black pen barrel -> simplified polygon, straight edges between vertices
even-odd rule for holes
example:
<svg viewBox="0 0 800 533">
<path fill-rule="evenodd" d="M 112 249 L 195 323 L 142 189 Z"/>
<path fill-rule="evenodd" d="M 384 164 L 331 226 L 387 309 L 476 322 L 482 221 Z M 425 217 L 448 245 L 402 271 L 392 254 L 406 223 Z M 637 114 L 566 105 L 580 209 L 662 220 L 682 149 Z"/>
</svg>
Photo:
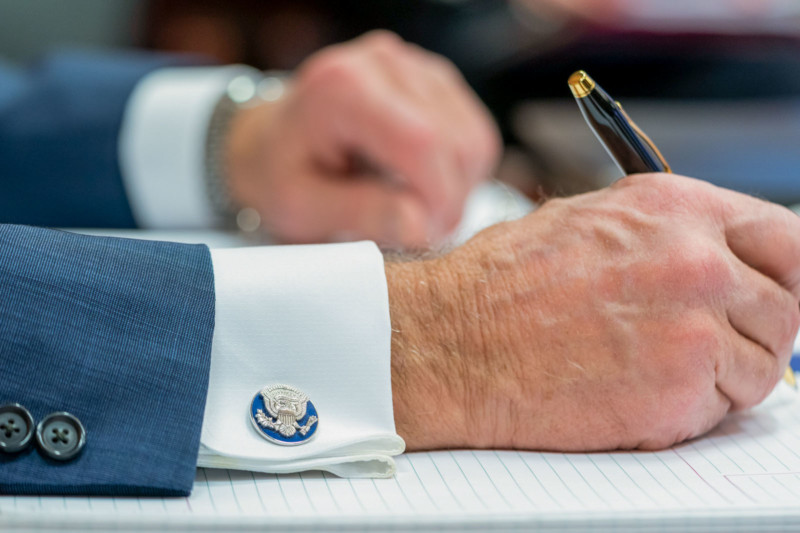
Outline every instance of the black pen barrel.
<svg viewBox="0 0 800 533">
<path fill-rule="evenodd" d="M 656 172 L 669 172 L 669 169 L 647 144 L 643 142 L 619 105 L 601 88 L 583 73 L 585 80 L 570 80 L 570 85 L 578 106 L 586 121 L 608 153 L 625 174 Z M 583 85 L 572 85 L 584 81 Z"/>
</svg>

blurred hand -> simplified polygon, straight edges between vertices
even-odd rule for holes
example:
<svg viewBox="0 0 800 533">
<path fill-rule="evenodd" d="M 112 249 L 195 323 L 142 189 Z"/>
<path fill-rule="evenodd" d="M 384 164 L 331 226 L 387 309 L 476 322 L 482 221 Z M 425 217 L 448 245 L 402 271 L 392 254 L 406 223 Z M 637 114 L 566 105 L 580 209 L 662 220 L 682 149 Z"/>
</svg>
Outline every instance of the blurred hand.
<svg viewBox="0 0 800 533">
<path fill-rule="evenodd" d="M 432 245 L 449 233 L 459 222 L 467 195 L 474 185 L 489 176 L 499 157 L 501 142 L 492 118 L 450 61 L 406 43 L 392 33 L 377 31 L 347 43 L 326 48 L 306 60 L 290 82 L 288 94 L 279 101 L 241 112 L 232 125 L 228 162 L 231 193 L 236 204 L 256 208 L 265 227 L 276 239 L 286 242 L 316 242 L 336 240 L 371 239 L 383 245 L 415 248 Z"/>
<path fill-rule="evenodd" d="M 623 25 L 628 22 L 655 21 L 666 18 L 675 21 L 692 21 L 695 25 L 699 20 L 713 28 L 718 23 L 729 23 L 737 20 L 755 24 L 759 19 L 764 20 L 783 17 L 786 8 L 787 0 L 705 0 L 701 2 L 688 1 L 668 2 L 661 0 L 519 0 L 520 4 L 540 14 L 588 21 L 613 26 Z"/>
<path fill-rule="evenodd" d="M 541 15 L 573 19 L 594 21 L 600 23 L 616 23 L 620 17 L 624 17 L 628 14 L 625 8 L 625 0 L 520 0 L 520 4 Z"/>
<path fill-rule="evenodd" d="M 788 363 L 800 319 L 800 219 L 787 209 L 698 181 L 670 175 L 641 175 L 625 178 L 607 189 L 567 199 L 552 200 L 524 219 L 491 227 L 448 255 L 429 261 L 386 264 L 392 320 L 393 394 L 397 429 L 411 449 L 451 447 L 488 447 L 575 451 L 664 447 L 707 432 L 729 411 L 749 408 L 764 399 L 780 379 Z"/>
</svg>

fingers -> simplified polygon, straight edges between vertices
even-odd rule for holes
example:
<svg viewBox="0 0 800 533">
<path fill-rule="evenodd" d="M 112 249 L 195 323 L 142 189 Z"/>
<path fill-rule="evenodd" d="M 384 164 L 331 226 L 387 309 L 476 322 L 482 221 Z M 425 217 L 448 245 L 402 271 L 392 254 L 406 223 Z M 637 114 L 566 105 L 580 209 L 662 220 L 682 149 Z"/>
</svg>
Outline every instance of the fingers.
<svg viewBox="0 0 800 533">
<path fill-rule="evenodd" d="M 464 181 L 457 159 L 445 147 L 434 123 L 413 106 L 398 101 L 390 102 L 389 95 L 371 94 L 364 97 L 362 104 L 350 109 L 352 132 L 348 144 L 358 153 L 376 165 L 384 174 L 389 176 L 418 196 L 429 211 L 429 234 L 435 238 L 440 238 L 450 231 L 460 220 L 465 200 L 471 186 Z"/>
<path fill-rule="evenodd" d="M 796 298 L 786 289 L 782 287 L 774 280 L 740 262 L 737 269 L 738 283 L 728 292 L 727 317 L 732 327 L 740 334 L 763 348 L 777 360 L 779 371 L 788 364 L 800 319 L 800 309 Z"/>
<path fill-rule="evenodd" d="M 449 233 L 459 221 L 467 195 L 476 182 L 488 177 L 499 153 L 499 135 L 488 114 L 452 65 L 437 56 L 413 49 L 397 37 L 378 31 L 322 54 L 304 69 L 304 77 L 312 85 L 306 93 L 316 93 L 313 98 L 324 103 L 316 106 L 316 112 L 307 114 L 308 121 L 313 123 L 317 151 L 325 154 L 324 160 L 337 160 L 330 152 L 332 146 L 340 153 L 356 154 L 368 160 L 419 197 L 429 212 L 429 235 L 437 239 Z"/>
<path fill-rule="evenodd" d="M 757 405 L 771 392 L 785 370 L 787 361 L 785 357 L 777 358 L 761 345 L 742 335 L 731 327 L 727 336 L 728 344 L 717 361 L 716 376 L 717 388 L 731 401 L 731 409 L 736 410 L 744 409 Z"/>
<path fill-rule="evenodd" d="M 800 301 L 800 217 L 783 207 L 747 195 L 724 189 L 694 179 L 673 175 L 653 175 L 628 176 L 618 181 L 612 189 L 628 188 L 636 191 L 635 200 L 655 210 L 661 210 L 676 218 L 677 223 L 688 221 L 696 225 L 689 228 L 695 232 L 705 230 L 695 224 L 700 222 L 712 222 L 719 230 L 728 247 L 741 261 L 771 278 L 787 289 Z"/>
<path fill-rule="evenodd" d="M 460 217 L 464 196 L 457 165 L 451 154 L 444 150 L 436 126 L 419 107 L 387 90 L 384 79 L 364 79 L 355 83 L 355 88 L 344 89 L 332 95 L 324 120 L 317 125 L 324 131 L 319 143 L 340 147 L 341 151 L 359 154 L 415 193 L 423 202 L 430 214 L 429 234 L 441 237 Z"/>
<path fill-rule="evenodd" d="M 726 241 L 732 252 L 746 264 L 768 276 L 790 291 L 796 299 L 800 299 L 800 218 L 786 208 L 744 195 L 724 190 L 720 190 L 724 199 L 723 216 Z"/>
<path fill-rule="evenodd" d="M 707 191 L 714 195 L 706 197 L 708 213 L 719 214 L 725 243 L 733 255 L 734 282 L 722 296 L 731 332 L 727 353 L 719 360 L 717 370 L 717 386 L 731 401 L 733 409 L 744 409 L 755 405 L 765 398 L 782 376 L 791 356 L 792 345 L 800 323 L 800 310 L 797 305 L 800 294 L 800 219 L 785 208 L 742 194 L 723 189 L 708 187 Z"/>
<path fill-rule="evenodd" d="M 430 111 L 442 126 L 442 134 L 458 161 L 462 177 L 472 184 L 485 180 L 491 173 L 499 157 L 501 145 L 499 132 L 489 112 L 466 82 L 457 69 L 448 59 L 431 53 L 414 44 L 406 44 L 394 56 L 399 68 L 386 70 L 394 78 L 400 87 L 408 84 L 410 94 L 418 98 L 421 103 L 428 104 Z"/>
</svg>

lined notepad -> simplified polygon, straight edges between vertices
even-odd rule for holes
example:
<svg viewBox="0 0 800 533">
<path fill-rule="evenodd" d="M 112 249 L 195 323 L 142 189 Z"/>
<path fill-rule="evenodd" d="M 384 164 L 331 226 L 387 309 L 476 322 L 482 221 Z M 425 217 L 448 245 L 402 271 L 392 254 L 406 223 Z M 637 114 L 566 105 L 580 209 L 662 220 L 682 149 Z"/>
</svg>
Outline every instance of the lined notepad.
<svg viewBox="0 0 800 533">
<path fill-rule="evenodd" d="M 629 452 L 578 454 L 464 450 L 406 454 L 397 459 L 398 474 L 392 479 L 343 479 L 319 472 L 280 476 L 228 470 L 198 469 L 191 498 L 0 497 L 0 531 L 180 531 L 351 531 L 389 528 L 394 531 L 500 531 L 504 530 L 573 531 L 591 528 L 636 531 L 800 531 L 800 395 L 782 383 L 764 403 L 748 412 L 728 416 L 711 434 L 660 452 Z M 243 244 L 227 234 L 132 234 L 128 235 L 208 243 L 221 247 Z M 476 227 L 492 218 L 477 205 L 473 209 Z M 794 350 L 800 352 L 800 336 Z"/>
<path fill-rule="evenodd" d="M 279 476 L 237 471 L 198 469 L 194 491 L 187 499 L 54 497 L 0 497 L 0 522 L 9 527 L 66 530 L 125 528 L 187 529 L 224 527 L 245 530 L 305 530 L 323 524 L 348 530 L 378 527 L 427 529 L 537 528 L 544 531 L 592 526 L 618 527 L 633 530 L 680 530 L 717 528 L 723 531 L 800 529 L 800 396 L 783 384 L 764 404 L 749 412 L 729 416 L 712 434 L 664 451 L 575 454 L 464 450 L 406 454 L 398 459 L 398 475 L 392 479 L 341 479 L 321 472 Z"/>
</svg>

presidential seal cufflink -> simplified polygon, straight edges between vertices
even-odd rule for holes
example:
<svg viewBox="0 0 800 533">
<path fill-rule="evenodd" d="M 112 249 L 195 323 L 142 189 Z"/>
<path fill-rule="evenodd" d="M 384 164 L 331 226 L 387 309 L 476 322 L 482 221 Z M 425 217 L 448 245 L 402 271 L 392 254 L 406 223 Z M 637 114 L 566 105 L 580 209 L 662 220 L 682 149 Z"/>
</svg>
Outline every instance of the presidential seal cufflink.
<svg viewBox="0 0 800 533">
<path fill-rule="evenodd" d="M 280 445 L 296 445 L 305 443 L 313 436 L 318 426 L 318 418 L 317 411 L 307 395 L 297 388 L 282 384 L 275 384 L 263 388 L 256 394 L 251 403 L 250 414 L 251 421 L 259 434 L 267 440 Z"/>
</svg>

